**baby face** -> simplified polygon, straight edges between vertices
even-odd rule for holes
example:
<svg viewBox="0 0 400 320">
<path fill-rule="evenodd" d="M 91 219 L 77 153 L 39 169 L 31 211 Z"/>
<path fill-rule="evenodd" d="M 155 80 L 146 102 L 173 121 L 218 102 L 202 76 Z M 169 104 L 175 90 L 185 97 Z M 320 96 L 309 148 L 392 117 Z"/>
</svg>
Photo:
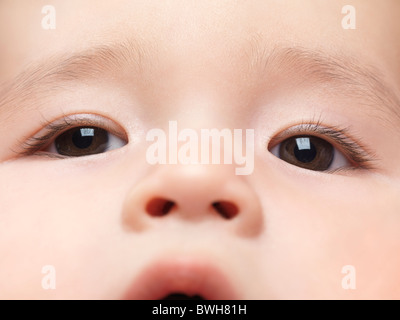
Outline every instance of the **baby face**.
<svg viewBox="0 0 400 320">
<path fill-rule="evenodd" d="M 400 163 L 400 100 L 400 3 L 396 0 L 377 4 L 373 1 L 330 1 L 321 6 L 320 1 L 163 1 L 10 1 L 0 3 L 0 83 L 0 277 L 0 298 L 159 299 L 172 294 L 196 295 L 206 299 L 314 299 L 400 298 Z"/>
</svg>

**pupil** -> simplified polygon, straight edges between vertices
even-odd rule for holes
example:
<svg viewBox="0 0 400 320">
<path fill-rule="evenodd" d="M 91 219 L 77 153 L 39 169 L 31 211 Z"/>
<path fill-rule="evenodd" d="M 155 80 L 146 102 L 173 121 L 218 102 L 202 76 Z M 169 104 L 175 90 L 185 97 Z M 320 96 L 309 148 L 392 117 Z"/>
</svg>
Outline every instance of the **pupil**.
<svg viewBox="0 0 400 320">
<path fill-rule="evenodd" d="M 88 148 L 92 144 L 94 137 L 94 129 L 92 128 L 80 128 L 73 133 L 72 137 L 72 141 L 77 148 L 82 149 Z"/>
<path fill-rule="evenodd" d="M 309 138 L 299 138 L 297 139 L 296 140 L 296 145 L 294 149 L 294 154 L 297 160 L 301 162 L 306 163 L 312 162 L 315 158 L 317 154 L 316 148 L 315 147 L 313 143 L 312 144 Z"/>
</svg>

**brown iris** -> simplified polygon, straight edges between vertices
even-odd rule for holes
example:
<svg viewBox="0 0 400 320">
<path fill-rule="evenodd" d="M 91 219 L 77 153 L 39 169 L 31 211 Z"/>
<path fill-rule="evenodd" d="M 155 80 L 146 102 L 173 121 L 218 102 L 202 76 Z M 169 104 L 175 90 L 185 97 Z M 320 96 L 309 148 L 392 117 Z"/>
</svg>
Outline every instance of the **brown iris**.
<svg viewBox="0 0 400 320">
<path fill-rule="evenodd" d="M 58 153 L 62 155 L 75 157 L 84 156 L 100 153 L 106 151 L 108 144 L 108 132 L 100 128 L 92 127 L 79 127 L 68 130 L 55 139 L 55 145 Z"/>
<path fill-rule="evenodd" d="M 285 140 L 280 144 L 279 153 L 279 158 L 289 163 L 306 169 L 318 171 L 324 171 L 328 169 L 332 162 L 334 154 L 334 149 L 332 145 L 326 141 L 320 138 L 312 136 L 295 136 Z"/>
</svg>

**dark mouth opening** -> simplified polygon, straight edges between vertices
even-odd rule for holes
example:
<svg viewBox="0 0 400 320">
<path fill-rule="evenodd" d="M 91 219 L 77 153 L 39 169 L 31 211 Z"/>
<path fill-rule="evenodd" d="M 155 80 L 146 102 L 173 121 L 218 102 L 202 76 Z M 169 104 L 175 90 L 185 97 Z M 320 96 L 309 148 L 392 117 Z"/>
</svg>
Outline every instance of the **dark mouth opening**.
<svg viewBox="0 0 400 320">
<path fill-rule="evenodd" d="M 159 300 L 206 300 L 200 295 L 196 295 L 190 296 L 184 293 L 172 293 Z"/>
</svg>

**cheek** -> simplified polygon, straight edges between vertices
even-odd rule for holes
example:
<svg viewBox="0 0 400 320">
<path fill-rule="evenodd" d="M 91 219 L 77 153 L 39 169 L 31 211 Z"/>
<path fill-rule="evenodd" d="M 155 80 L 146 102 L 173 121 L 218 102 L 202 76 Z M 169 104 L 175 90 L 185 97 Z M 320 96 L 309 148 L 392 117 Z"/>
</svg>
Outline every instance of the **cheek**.
<svg viewBox="0 0 400 320">
<path fill-rule="evenodd" d="M 297 180 L 293 176 L 289 179 L 275 179 L 272 172 L 259 186 L 267 227 L 264 235 L 262 260 L 268 271 L 264 275 L 266 288 L 276 281 L 277 295 L 286 296 L 289 291 L 293 298 L 309 297 L 322 298 L 391 297 L 400 283 L 398 272 L 400 263 L 397 253 L 400 249 L 400 239 L 398 231 L 400 224 L 400 200 L 396 186 L 391 186 L 377 181 L 354 178 L 334 177 L 323 186 L 314 176 Z M 342 286 L 342 280 L 346 275 L 341 270 L 347 265 L 355 266 L 357 290 L 345 290 Z"/>
<path fill-rule="evenodd" d="M 9 298 L 13 293 L 18 297 L 64 297 L 69 295 L 69 288 L 82 287 L 78 295 L 87 296 L 91 293 L 95 298 L 98 279 L 102 271 L 115 260 L 111 258 L 115 251 L 112 244 L 121 228 L 120 221 L 120 212 L 122 192 L 118 192 L 118 187 L 111 189 L 106 177 L 89 173 L 78 176 L 71 175 L 66 172 L 59 172 L 49 163 L 24 167 L 20 165 L 9 164 L 0 168 L 0 202 L 2 206 L 0 213 L 0 254 L 2 258 L 0 264 L 0 283 Z M 42 268 L 46 265 L 53 265 L 57 272 L 57 290 L 43 290 L 41 283 L 43 277 Z M 77 292 L 70 290 L 71 296 L 77 298 Z"/>
</svg>

